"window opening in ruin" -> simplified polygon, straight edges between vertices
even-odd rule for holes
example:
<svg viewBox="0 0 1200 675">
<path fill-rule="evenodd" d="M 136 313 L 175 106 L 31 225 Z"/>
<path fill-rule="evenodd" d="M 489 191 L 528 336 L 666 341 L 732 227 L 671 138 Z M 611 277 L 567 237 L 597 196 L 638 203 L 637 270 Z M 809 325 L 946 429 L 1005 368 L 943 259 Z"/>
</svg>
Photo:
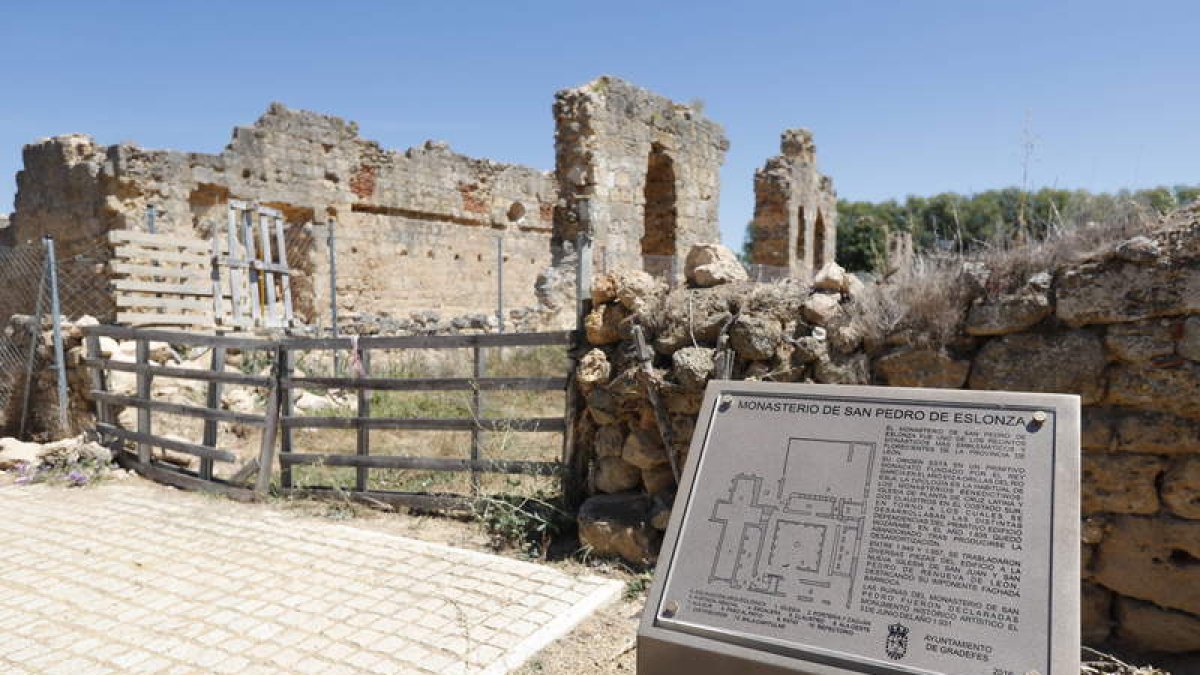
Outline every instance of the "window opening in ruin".
<svg viewBox="0 0 1200 675">
<path fill-rule="evenodd" d="M 818 271 L 825 266 L 826 262 L 825 250 L 826 234 L 825 228 L 826 228 L 822 213 L 818 209 L 813 228 L 814 234 L 814 272 Z"/>
<path fill-rule="evenodd" d="M 507 211 L 507 217 L 510 222 L 516 223 L 522 220 L 527 212 L 524 205 L 519 202 L 514 202 Z"/>
<path fill-rule="evenodd" d="M 661 271 L 661 257 L 673 257 L 676 253 L 677 208 L 674 164 L 661 145 L 653 144 L 649 153 L 644 195 L 644 235 L 641 240 L 642 255 L 647 259 L 644 264 L 645 269 L 653 274 Z"/>
<path fill-rule="evenodd" d="M 796 254 L 796 259 L 802 266 L 806 258 L 807 233 L 804 207 L 799 205 L 797 217 Z"/>
</svg>

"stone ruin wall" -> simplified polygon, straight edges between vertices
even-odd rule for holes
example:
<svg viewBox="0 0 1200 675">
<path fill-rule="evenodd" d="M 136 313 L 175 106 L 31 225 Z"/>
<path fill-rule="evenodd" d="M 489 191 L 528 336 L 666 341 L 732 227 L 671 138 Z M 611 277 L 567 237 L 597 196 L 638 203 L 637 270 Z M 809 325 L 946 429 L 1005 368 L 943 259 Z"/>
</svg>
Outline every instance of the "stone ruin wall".
<svg viewBox="0 0 1200 675">
<path fill-rule="evenodd" d="M 872 305 L 862 284 L 847 274 L 817 275 L 815 290 L 799 283 L 763 284 L 741 283 L 670 291 L 630 271 L 597 279 L 588 337 L 594 348 L 582 358 L 576 373 L 583 404 L 575 434 L 590 462 L 590 482 L 594 495 L 580 509 L 581 537 L 598 551 L 644 561 L 656 554 L 676 487 L 630 340 L 632 323 L 642 324 L 655 351 L 653 383 L 669 409 L 676 454 L 685 457 L 706 382 L 713 375 L 716 344 L 723 330 L 736 357 L 734 379 L 1073 393 L 1083 402 L 1082 511 L 1083 641 L 1091 646 L 1108 644 L 1133 653 L 1184 654 L 1200 659 L 1200 212 L 1191 213 L 1191 222 L 1117 244 L 1084 260 L 1008 283 L 977 264 L 966 264 L 957 277 L 942 280 L 963 289 L 947 335 L 932 343 L 920 327 L 903 321 L 879 331 L 881 305 Z M 928 300 L 919 294 L 908 297 L 915 305 Z"/>
<path fill-rule="evenodd" d="M 804 129 L 788 129 L 781 136 L 781 154 L 768 159 L 764 166 L 756 171 L 754 178 L 755 198 L 755 211 L 750 230 L 750 263 L 786 269 L 793 278 L 810 279 L 826 264 L 834 261 L 836 248 L 837 198 L 831 179 L 817 171 L 816 151 L 811 132 Z"/>
<path fill-rule="evenodd" d="M 720 184 L 719 171 L 729 146 L 720 125 L 704 117 L 696 108 L 678 103 L 615 78 L 602 77 L 586 85 L 557 92 L 554 102 L 556 171 L 560 203 L 555 215 L 553 243 L 556 262 L 570 253 L 581 229 L 593 235 L 596 269 L 624 267 L 643 270 L 645 255 L 665 258 L 649 262 L 656 274 L 673 259 L 677 277 L 681 275 L 684 257 L 694 243 L 719 241 L 718 213 Z"/>
<path fill-rule="evenodd" d="M 328 254 L 324 222 L 337 219 L 339 312 L 406 315 L 413 310 L 438 310 L 446 314 L 494 313 L 496 306 L 496 238 L 504 239 L 506 308 L 536 306 L 533 287 L 538 273 L 550 264 L 549 240 L 557 188 L 551 175 L 529 168 L 469 158 L 452 152 L 445 144 L 430 142 L 401 154 L 359 137 L 356 125 L 337 118 L 273 105 L 253 126 L 235 128 L 231 143 L 219 155 L 145 149 L 128 144 L 101 146 L 83 134 L 55 137 L 26 147 L 9 239 L 16 244 L 50 234 L 56 237 L 61 257 L 92 249 L 113 229 L 144 229 L 146 206 L 156 206 L 158 230 L 208 238 L 215 227 L 225 228 L 228 199 L 254 201 L 280 209 L 288 222 L 289 263 L 300 272 L 294 283 L 297 313 L 304 322 L 328 324 Z M 103 269 L 97 271 L 97 285 L 108 281 Z"/>
</svg>

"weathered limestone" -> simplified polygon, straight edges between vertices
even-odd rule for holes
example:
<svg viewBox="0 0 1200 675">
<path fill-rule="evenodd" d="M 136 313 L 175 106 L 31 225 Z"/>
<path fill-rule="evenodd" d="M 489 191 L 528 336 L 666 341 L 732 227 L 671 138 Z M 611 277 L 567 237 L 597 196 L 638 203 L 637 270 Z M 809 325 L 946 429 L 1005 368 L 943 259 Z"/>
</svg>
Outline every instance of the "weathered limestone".
<svg viewBox="0 0 1200 675">
<path fill-rule="evenodd" d="M 879 358 L 875 363 L 875 367 L 888 384 L 892 386 L 945 388 L 961 388 L 966 381 L 970 366 L 968 361 L 956 360 L 941 351 L 925 349 L 904 349 Z"/>
<path fill-rule="evenodd" d="M 809 278 L 834 259 L 836 249 L 837 197 L 830 178 L 819 173 L 816 166 L 815 148 L 811 132 L 805 129 L 788 129 L 781 136 L 781 154 L 768 159 L 765 165 L 755 173 L 755 214 L 750 229 L 750 262 L 755 264 L 788 269 L 790 277 Z"/>
<path fill-rule="evenodd" d="M 1100 546 L 1095 565 L 1095 578 L 1098 583 L 1123 595 L 1149 601 L 1164 607 L 1200 615 L 1200 529 L 1189 521 L 1131 516 L 1115 516 Z"/>
<path fill-rule="evenodd" d="M 556 187 L 550 175 L 533 169 L 465 157 L 434 141 L 405 152 L 388 151 L 359 136 L 357 126 L 341 119 L 273 104 L 253 126 L 235 128 L 231 143 L 218 155 L 142 149 L 128 144 L 103 147 L 84 135 L 60 136 L 25 147 L 12 228 L 16 242 L 53 234 L 64 257 L 94 245 L 112 229 L 142 229 L 147 205 L 156 206 L 158 230 L 206 238 L 225 226 L 228 199 L 256 201 L 282 210 L 288 223 L 289 262 L 298 271 L 293 288 L 297 315 L 307 322 L 328 321 L 328 261 L 324 229 L 305 226 L 337 219 L 340 311 L 348 314 L 357 310 L 391 313 L 436 307 L 453 314 L 495 310 L 497 239 L 504 239 L 506 307 L 535 306 L 533 287 L 538 273 L 549 263 L 549 238 Z M 455 284 L 445 284 L 447 273 L 454 274 Z"/>
<path fill-rule="evenodd" d="M 1151 603 L 1120 597 L 1116 604 L 1117 619 L 1120 626 L 1118 641 L 1142 650 L 1163 653 L 1182 653 L 1200 651 L 1200 620 L 1194 616 L 1161 608 Z"/>
<path fill-rule="evenodd" d="M 1164 463 L 1158 457 L 1139 455 L 1097 455 L 1087 454 L 1083 460 L 1082 483 L 1088 487 L 1083 492 L 1081 510 L 1083 514 L 1102 513 L 1155 514 L 1159 509 L 1157 481 L 1164 471 Z"/>
<path fill-rule="evenodd" d="M 648 496 L 636 495 L 606 495 L 588 500 L 580 510 L 578 517 L 580 540 L 598 555 L 616 555 L 639 564 L 648 564 L 655 560 L 662 534 L 650 524 L 652 503 Z"/>
<path fill-rule="evenodd" d="M 1004 336 L 988 342 L 977 356 L 969 381 L 969 388 L 1078 394 L 1085 405 L 1098 402 L 1104 394 L 1102 374 L 1105 362 L 1101 341 L 1092 333 L 1077 331 L 1060 335 L 1022 334 Z"/>
<path fill-rule="evenodd" d="M 1176 516 L 1200 521 L 1200 455 L 1186 458 L 1179 458 L 1164 475 L 1161 491 L 1163 505 Z"/>
<path fill-rule="evenodd" d="M 1045 293 L 1031 292 L 1025 292 L 1017 294 L 1006 295 L 992 301 L 978 302 L 972 306 L 967 315 L 966 332 L 971 335 L 982 336 L 996 336 L 1023 331 L 1037 324 L 1051 313 L 1050 303 Z"/>
<path fill-rule="evenodd" d="M 718 224 L 719 172 L 728 143 L 720 126 L 704 117 L 696 108 L 671 101 L 614 77 L 604 76 L 583 86 L 557 92 L 554 107 L 557 187 L 560 201 L 554 215 L 553 253 L 556 263 L 572 252 L 576 236 L 582 231 L 593 235 L 595 260 L 611 269 L 621 267 L 644 269 L 658 276 L 680 278 L 683 257 L 694 243 L 719 240 Z"/>
<path fill-rule="evenodd" d="M 1200 267 L 1184 265 L 1149 265 L 1119 261 L 1107 261 L 1088 264 L 1069 270 L 1060 277 L 1057 289 L 1057 317 L 1072 326 L 1102 323 L 1122 323 L 1163 316 L 1200 313 Z"/>
<path fill-rule="evenodd" d="M 689 284 L 698 287 L 709 287 L 732 282 L 745 281 L 750 277 L 734 253 L 726 247 L 716 243 L 701 243 L 692 247 L 687 254 L 685 262 L 685 276 Z"/>
<path fill-rule="evenodd" d="M 719 340 L 733 359 L 733 378 L 849 384 L 871 382 L 896 386 L 987 388 L 1075 393 L 1083 398 L 1082 544 L 1083 630 L 1089 645 L 1105 641 L 1127 649 L 1171 651 L 1196 649 L 1186 638 L 1200 617 L 1200 514 L 1200 367 L 1193 350 L 1200 333 L 1200 312 L 1146 315 L 1136 304 L 1159 289 L 1120 289 L 1117 300 L 1095 299 L 1096 306 L 1109 308 L 1076 329 L 1049 312 L 1059 304 L 1058 281 L 1086 270 L 1095 284 L 1115 289 L 1130 267 L 1186 274 L 1200 257 L 1200 228 L 1150 237 L 1156 246 L 1137 241 L 1105 261 L 1077 263 L 1031 277 L 1021 290 L 980 303 L 961 331 L 947 330 L 939 341 L 921 341 L 904 322 L 903 307 L 881 309 L 855 299 L 837 281 L 836 269 L 820 276 L 818 290 L 801 283 L 759 284 L 732 283 L 705 289 L 677 289 L 647 303 L 658 311 L 628 318 L 643 323 L 656 348 L 656 367 L 670 369 L 657 384 L 672 415 L 677 447 L 691 440 L 701 387 L 713 376 L 712 362 Z M 602 457 L 616 457 L 635 428 L 654 432 L 644 424 L 648 410 L 644 390 L 617 382 L 599 384 L 588 402 L 589 414 L 601 421 Z M 982 297 L 993 284 L 986 268 L 972 269 L 957 280 L 976 279 L 980 288 L 952 296 L 958 304 L 937 316 L 966 315 L 972 299 Z M 639 479 L 628 490 L 647 495 L 670 489 L 663 463 L 645 471 L 620 458 Z M 630 353 L 627 335 L 606 348 L 609 354 Z M 620 399 L 619 407 L 594 394 L 603 390 Z M 1066 295 L 1091 291 L 1070 287 Z"/>
</svg>

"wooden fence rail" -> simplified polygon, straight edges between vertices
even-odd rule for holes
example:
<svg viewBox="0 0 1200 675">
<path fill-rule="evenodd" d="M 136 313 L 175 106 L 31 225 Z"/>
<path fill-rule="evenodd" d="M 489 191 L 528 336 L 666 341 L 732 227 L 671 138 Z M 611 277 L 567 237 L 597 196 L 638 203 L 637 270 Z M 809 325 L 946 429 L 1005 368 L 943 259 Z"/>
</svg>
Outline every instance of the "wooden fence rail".
<svg viewBox="0 0 1200 675">
<path fill-rule="evenodd" d="M 478 496 L 481 474 L 490 473 L 561 477 L 566 490 L 583 482 L 565 469 L 582 465 L 573 456 L 570 431 L 573 421 L 569 361 L 564 353 L 564 377 L 488 377 L 484 349 L 501 347 L 572 346 L 575 334 L 570 331 L 522 334 L 340 338 L 295 338 L 259 339 L 113 326 L 85 327 L 87 355 L 82 362 L 92 370 L 92 396 L 97 404 L 97 431 L 117 449 L 120 462 L 154 479 L 182 487 L 222 492 L 241 498 L 261 497 L 275 484 L 285 492 L 325 495 L 324 487 L 297 487 L 292 479 L 294 466 L 350 467 L 356 471 L 352 495 L 372 501 L 387 501 L 423 507 L 461 504 L 470 498 L 426 493 L 393 492 L 370 489 L 370 470 L 391 469 L 469 473 L 473 497 Z M 472 349 L 472 377 L 380 377 L 370 375 L 372 352 L 414 349 Z M 463 431 L 472 434 L 468 455 L 460 458 L 382 455 L 371 453 L 371 432 L 377 430 Z M 372 393 L 377 392 L 471 392 L 468 417 L 392 417 L 372 415 Z M 563 434 L 562 452 L 557 461 L 485 458 L 483 439 L 484 432 L 542 432 Z M 487 417 L 485 391 L 561 391 L 568 393 L 564 415 L 555 417 Z M 356 395 L 354 416 L 296 416 L 292 409 L 293 395 L 300 390 L 332 390 L 354 391 Z M 295 373 L 295 352 L 347 350 L 353 354 L 353 377 L 321 377 Z M 150 341 L 212 349 L 209 369 L 163 366 L 149 362 Z M 343 453 L 297 449 L 296 429 L 342 429 L 355 431 L 354 447 Z M 176 378 L 207 383 L 204 405 L 159 401 L 152 396 L 154 378 Z M 218 446 L 217 424 L 237 423 L 261 430 L 258 452 L 249 460 Z M 263 414 L 223 410 L 220 406 L 222 385 L 250 386 L 260 389 L 266 402 Z M 151 413 L 203 420 L 203 437 L 195 442 L 166 437 L 153 430 Z M 230 349 L 266 353 L 270 362 L 270 375 L 225 372 L 224 356 Z M 135 363 L 105 358 L 100 351 L 100 337 L 137 341 Z M 182 453 L 200 458 L 197 472 L 166 465 L 154 457 L 153 449 Z M 137 380 L 136 396 L 111 392 L 107 385 L 110 372 L 135 373 Z M 118 406 L 137 410 L 136 430 L 119 427 L 111 412 Z M 225 479 L 214 476 L 215 462 L 232 468 Z M 134 454 L 124 449 L 127 442 L 137 448 Z"/>
</svg>

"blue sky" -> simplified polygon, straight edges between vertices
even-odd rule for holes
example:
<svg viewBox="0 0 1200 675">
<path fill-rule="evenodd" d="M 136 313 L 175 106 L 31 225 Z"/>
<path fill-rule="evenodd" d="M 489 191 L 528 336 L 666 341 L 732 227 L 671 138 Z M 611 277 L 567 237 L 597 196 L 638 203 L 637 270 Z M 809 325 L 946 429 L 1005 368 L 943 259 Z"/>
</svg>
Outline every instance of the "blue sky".
<svg viewBox="0 0 1200 675">
<path fill-rule="evenodd" d="M 814 130 L 821 165 L 844 198 L 873 200 L 953 190 L 965 193 L 1021 183 L 1025 136 L 1034 140 L 1028 165 L 1031 184 L 1098 190 L 1200 182 L 1200 2 L 781 2 L 777 3 L 633 2 L 289 2 L 36 2 L 0 0 L 0 212 L 11 210 L 21 145 L 43 136 L 80 131 L 107 143 L 131 140 L 145 146 L 216 152 L 227 142 L 233 125 L 252 123 L 272 100 L 356 119 L 364 135 L 398 150 L 438 137 L 465 154 L 553 169 L 552 93 L 608 72 L 681 101 L 703 99 L 706 113 L 724 125 L 732 146 L 722 173 L 722 231 L 725 242 L 737 247 L 753 210 L 752 171 L 777 150 L 780 130 L 799 125 Z"/>
</svg>

